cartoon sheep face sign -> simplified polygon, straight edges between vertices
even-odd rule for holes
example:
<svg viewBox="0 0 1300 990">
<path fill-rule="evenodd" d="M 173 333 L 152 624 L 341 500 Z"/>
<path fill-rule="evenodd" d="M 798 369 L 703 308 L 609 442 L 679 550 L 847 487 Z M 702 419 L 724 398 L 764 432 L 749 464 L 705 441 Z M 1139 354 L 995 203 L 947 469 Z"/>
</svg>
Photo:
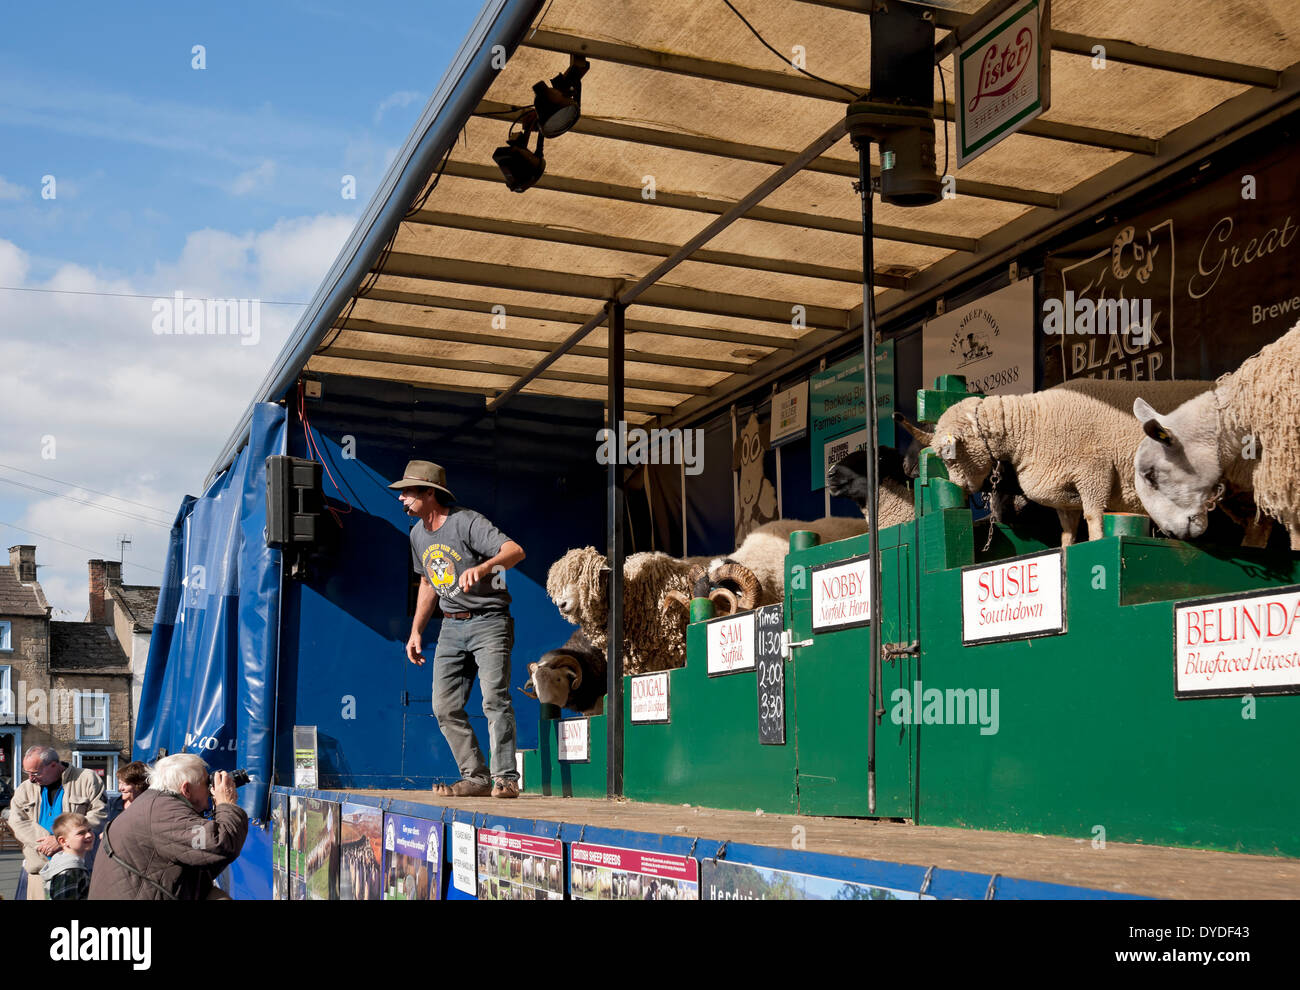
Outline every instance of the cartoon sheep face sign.
<svg viewBox="0 0 1300 990">
<path fill-rule="evenodd" d="M 752 413 L 738 435 L 733 456 L 733 470 L 739 471 L 738 490 L 738 506 L 736 526 L 736 544 L 738 547 L 753 529 L 778 517 L 775 490 L 764 474 L 764 456 L 768 447 L 756 413 Z"/>
</svg>

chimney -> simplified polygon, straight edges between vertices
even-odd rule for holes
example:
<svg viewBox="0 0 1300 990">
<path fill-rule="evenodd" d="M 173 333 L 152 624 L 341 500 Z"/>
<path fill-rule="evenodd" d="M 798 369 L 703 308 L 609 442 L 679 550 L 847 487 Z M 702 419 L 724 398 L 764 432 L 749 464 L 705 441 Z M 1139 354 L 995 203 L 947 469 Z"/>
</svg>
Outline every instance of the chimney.
<svg viewBox="0 0 1300 990">
<path fill-rule="evenodd" d="M 89 571 L 89 609 L 86 621 L 102 625 L 110 624 L 111 620 L 105 602 L 105 595 L 109 584 L 120 584 L 120 562 L 93 559 L 88 561 Z"/>
<path fill-rule="evenodd" d="M 35 545 L 16 545 L 9 548 L 10 560 L 10 565 L 16 568 L 19 581 L 25 583 L 35 582 L 36 578 Z"/>
</svg>

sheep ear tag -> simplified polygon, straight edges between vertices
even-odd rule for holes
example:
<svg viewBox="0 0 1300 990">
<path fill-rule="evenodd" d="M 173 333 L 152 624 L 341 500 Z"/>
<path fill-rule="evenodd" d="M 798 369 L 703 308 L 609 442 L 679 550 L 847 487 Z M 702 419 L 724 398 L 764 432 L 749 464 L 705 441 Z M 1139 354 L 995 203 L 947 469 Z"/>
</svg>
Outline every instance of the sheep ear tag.
<svg viewBox="0 0 1300 990">
<path fill-rule="evenodd" d="M 1145 435 L 1167 447 L 1172 447 L 1174 443 L 1174 436 L 1154 419 L 1148 419 L 1143 424 Z"/>
</svg>

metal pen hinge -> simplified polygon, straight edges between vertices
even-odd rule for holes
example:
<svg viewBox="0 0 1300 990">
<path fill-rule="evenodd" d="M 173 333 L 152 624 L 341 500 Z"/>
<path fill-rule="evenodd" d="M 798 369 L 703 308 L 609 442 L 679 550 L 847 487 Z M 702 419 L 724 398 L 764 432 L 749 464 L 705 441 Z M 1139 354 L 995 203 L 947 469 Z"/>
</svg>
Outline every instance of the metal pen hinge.
<svg viewBox="0 0 1300 990">
<path fill-rule="evenodd" d="M 919 654 L 919 641 L 915 640 L 907 644 L 898 643 L 882 645 L 882 659 L 890 662 L 904 656 L 913 656 Z"/>
<path fill-rule="evenodd" d="M 793 635 L 791 630 L 783 630 L 781 634 L 781 655 L 783 660 L 788 660 L 792 655 L 792 648 L 805 647 L 813 645 L 815 641 L 811 639 L 794 642 Z"/>
</svg>

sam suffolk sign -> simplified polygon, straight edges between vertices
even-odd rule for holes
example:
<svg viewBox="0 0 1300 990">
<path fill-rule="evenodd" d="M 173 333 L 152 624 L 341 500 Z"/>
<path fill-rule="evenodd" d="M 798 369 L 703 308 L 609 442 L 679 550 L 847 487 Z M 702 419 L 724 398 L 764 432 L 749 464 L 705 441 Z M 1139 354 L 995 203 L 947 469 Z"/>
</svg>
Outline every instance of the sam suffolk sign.
<svg viewBox="0 0 1300 990">
<path fill-rule="evenodd" d="M 1300 693 L 1300 586 L 1176 604 L 1175 609 L 1175 696 L 1179 698 Z"/>
</svg>

